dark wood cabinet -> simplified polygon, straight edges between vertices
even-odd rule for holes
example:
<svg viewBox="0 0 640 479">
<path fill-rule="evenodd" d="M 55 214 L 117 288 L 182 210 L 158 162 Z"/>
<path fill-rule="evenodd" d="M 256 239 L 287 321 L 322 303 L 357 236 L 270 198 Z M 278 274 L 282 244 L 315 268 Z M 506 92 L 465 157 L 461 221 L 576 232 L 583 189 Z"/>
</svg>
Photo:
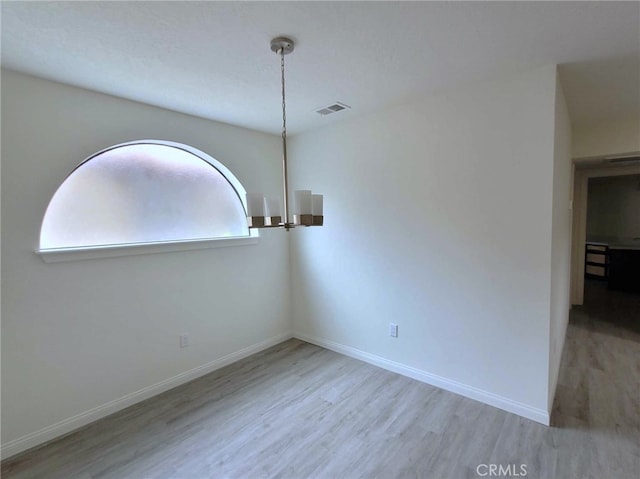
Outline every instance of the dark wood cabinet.
<svg viewBox="0 0 640 479">
<path fill-rule="evenodd" d="M 585 260 L 585 277 L 589 279 L 594 279 L 607 280 L 609 277 L 609 249 L 607 245 L 591 243 L 586 243 Z"/>
<path fill-rule="evenodd" d="M 609 251 L 609 289 L 633 292 L 640 292 L 640 250 L 636 249 L 617 249 L 611 248 Z"/>
</svg>

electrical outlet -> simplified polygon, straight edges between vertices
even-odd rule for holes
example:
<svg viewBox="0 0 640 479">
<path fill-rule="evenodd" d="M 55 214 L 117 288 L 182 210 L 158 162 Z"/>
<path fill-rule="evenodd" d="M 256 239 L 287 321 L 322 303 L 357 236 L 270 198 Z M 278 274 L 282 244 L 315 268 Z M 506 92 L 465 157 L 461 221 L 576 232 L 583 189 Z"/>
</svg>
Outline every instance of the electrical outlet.
<svg viewBox="0 0 640 479">
<path fill-rule="evenodd" d="M 390 323 L 389 326 L 389 335 L 392 337 L 397 338 L 398 336 L 398 325 L 393 323 Z"/>
<path fill-rule="evenodd" d="M 189 335 L 185 333 L 180 335 L 180 347 L 183 348 L 190 346 Z"/>
</svg>

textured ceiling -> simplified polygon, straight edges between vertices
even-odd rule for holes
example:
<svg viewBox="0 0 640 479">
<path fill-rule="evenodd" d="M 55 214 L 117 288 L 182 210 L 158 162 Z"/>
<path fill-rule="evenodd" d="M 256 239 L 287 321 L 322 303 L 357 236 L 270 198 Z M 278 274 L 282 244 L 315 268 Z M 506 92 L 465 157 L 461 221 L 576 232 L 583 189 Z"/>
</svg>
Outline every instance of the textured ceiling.
<svg viewBox="0 0 640 479">
<path fill-rule="evenodd" d="M 631 2 L 130 2 L 2 2 L 2 65 L 7 68 L 199 116 L 269 132 L 280 131 L 279 60 L 269 49 L 270 38 L 283 33 L 296 40 L 296 51 L 287 58 L 288 127 L 293 134 L 348 117 L 363 114 L 428 93 L 434 93 L 552 63 L 562 64 L 561 73 L 574 126 L 625 116 L 637 115 L 640 108 L 640 2 Z M 353 109 L 322 118 L 313 109 L 337 101 L 350 105 Z"/>
</svg>

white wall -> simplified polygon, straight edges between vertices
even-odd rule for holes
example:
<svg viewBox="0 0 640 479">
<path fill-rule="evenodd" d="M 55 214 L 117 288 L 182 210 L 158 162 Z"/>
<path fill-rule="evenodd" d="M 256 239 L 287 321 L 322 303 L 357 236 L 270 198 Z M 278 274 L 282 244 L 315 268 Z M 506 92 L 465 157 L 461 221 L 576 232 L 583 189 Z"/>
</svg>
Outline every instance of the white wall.
<svg viewBox="0 0 640 479">
<path fill-rule="evenodd" d="M 556 68 L 550 65 L 517 77 L 469 87 L 443 96 L 422 98 L 383 112 L 329 126 L 293 137 L 291 149 L 293 183 L 325 193 L 325 227 L 296 231 L 292 238 L 293 319 L 295 335 L 402 371 L 543 422 L 548 421 L 550 295 Z M 399 339 L 388 336 L 388 322 L 399 323 Z"/>
<path fill-rule="evenodd" d="M 622 176 L 589 179 L 587 215 L 587 238 L 594 237 L 607 237 L 631 240 L 640 236 L 640 175 Z"/>
<path fill-rule="evenodd" d="M 570 296 L 572 213 L 570 207 L 573 165 L 571 159 L 571 124 L 562 85 L 558 76 L 556 83 L 555 102 L 553 177 L 551 274 L 550 290 L 551 302 L 550 316 L 549 373 L 549 394 L 548 407 L 550 411 L 553 404 L 561 359 L 569 316 Z"/>
<path fill-rule="evenodd" d="M 47 264 L 34 251 L 38 245 L 40 223 L 49 200 L 66 175 L 87 156 L 107 146 L 136 139 L 153 138 L 185 143 L 207 152 L 230 169 L 247 189 L 276 194 L 280 192 L 280 141 L 277 137 L 192 117 L 3 70 L 2 74 L 2 442 L 10 455 L 125 404 L 117 400 L 158 383 L 252 346 L 263 347 L 266 341 L 277 342 L 290 336 L 288 235 L 265 230 L 258 245 Z M 178 348 L 178 335 L 188 331 L 194 344 L 187 348 Z"/>
<path fill-rule="evenodd" d="M 573 131 L 572 142 L 572 154 L 573 158 L 584 158 L 640 152 L 640 114 L 630 118 L 622 119 L 615 121 L 609 121 L 598 124 L 577 128 Z"/>
</svg>

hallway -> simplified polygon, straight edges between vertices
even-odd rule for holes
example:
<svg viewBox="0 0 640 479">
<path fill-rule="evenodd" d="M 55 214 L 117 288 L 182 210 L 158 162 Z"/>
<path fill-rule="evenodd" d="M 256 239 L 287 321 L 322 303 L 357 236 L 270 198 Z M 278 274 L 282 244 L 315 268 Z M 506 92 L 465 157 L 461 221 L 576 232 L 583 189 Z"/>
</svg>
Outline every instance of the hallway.
<svg viewBox="0 0 640 479">
<path fill-rule="evenodd" d="M 555 477 L 637 477 L 640 462 L 640 295 L 606 290 L 606 283 L 591 280 L 585 282 L 585 301 L 583 306 L 576 306 L 572 309 L 559 377 L 552 421 L 557 430 L 557 437 L 566 436 L 569 440 L 564 444 L 576 458 L 570 474 L 557 469 Z M 558 460 L 558 468 L 565 462 Z"/>
</svg>

